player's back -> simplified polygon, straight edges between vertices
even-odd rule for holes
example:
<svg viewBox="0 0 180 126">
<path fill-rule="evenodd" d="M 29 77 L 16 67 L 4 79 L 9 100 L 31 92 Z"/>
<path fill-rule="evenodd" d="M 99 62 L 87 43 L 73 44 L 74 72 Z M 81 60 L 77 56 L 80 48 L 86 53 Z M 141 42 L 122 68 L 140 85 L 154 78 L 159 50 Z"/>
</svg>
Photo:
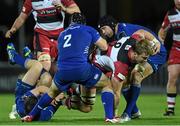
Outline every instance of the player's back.
<svg viewBox="0 0 180 126">
<path fill-rule="evenodd" d="M 145 30 L 149 32 L 155 36 L 157 40 L 158 39 L 160 41 L 157 35 L 151 30 L 143 26 L 133 24 L 125 23 L 119 23 L 118 26 L 118 31 L 117 38 L 118 38 L 122 36 L 130 36 L 135 32 L 141 29 Z M 153 62 L 162 64 L 163 63 L 165 62 L 166 58 L 166 54 L 167 52 L 164 46 L 164 44 L 163 46 L 161 42 L 160 52 L 153 56 L 149 56 L 151 57 L 148 59 L 152 61 L 153 59 Z"/>
<path fill-rule="evenodd" d="M 84 66 L 87 62 L 88 51 L 89 49 L 90 44 L 96 42 L 99 38 L 99 34 L 97 34 L 97 31 L 92 28 L 88 26 L 78 24 L 74 24 L 69 27 L 64 31 L 63 31 L 59 37 L 58 42 L 58 63 L 58 67 L 62 69 L 71 69 L 80 67 Z"/>
</svg>

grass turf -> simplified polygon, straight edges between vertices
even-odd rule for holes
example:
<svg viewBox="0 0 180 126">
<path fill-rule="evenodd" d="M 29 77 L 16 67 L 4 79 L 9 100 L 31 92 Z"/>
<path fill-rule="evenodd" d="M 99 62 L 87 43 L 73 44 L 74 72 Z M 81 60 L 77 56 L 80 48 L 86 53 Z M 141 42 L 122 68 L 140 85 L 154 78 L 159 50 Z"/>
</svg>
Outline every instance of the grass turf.
<svg viewBox="0 0 180 126">
<path fill-rule="evenodd" d="M 64 107 L 60 107 L 59 109 L 54 116 L 51 121 L 47 122 L 41 122 L 23 123 L 19 120 L 21 119 L 11 120 L 9 119 L 8 115 L 11 110 L 11 106 L 12 106 L 14 100 L 14 96 L 11 94 L 0 94 L 0 125 L 106 125 L 108 124 L 104 122 L 104 114 L 102 105 L 99 94 L 97 97 L 96 102 L 96 103 L 92 112 L 88 113 L 83 113 L 73 110 L 68 110 Z M 153 94 L 155 95 L 149 94 L 143 94 L 139 97 L 138 104 L 139 108 L 140 108 L 142 115 L 140 119 L 132 120 L 128 122 L 123 124 L 118 124 L 121 125 L 180 125 L 180 97 L 177 96 L 176 103 L 176 107 L 175 111 L 176 116 L 170 117 L 164 117 L 163 114 L 164 111 L 166 106 L 166 97 L 165 95 Z M 122 113 L 122 111 L 125 106 L 125 102 L 123 98 L 121 100 L 120 109 L 119 113 Z"/>
</svg>

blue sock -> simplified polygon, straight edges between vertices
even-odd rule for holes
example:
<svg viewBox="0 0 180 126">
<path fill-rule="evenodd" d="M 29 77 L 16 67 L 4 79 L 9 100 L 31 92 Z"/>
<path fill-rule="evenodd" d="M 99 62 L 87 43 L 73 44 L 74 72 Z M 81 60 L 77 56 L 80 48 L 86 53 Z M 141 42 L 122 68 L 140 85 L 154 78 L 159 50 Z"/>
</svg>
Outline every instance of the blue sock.
<svg viewBox="0 0 180 126">
<path fill-rule="evenodd" d="M 126 88 L 125 87 L 122 91 L 122 93 L 125 99 L 127 104 L 128 104 L 131 94 L 130 87 Z"/>
<path fill-rule="evenodd" d="M 25 64 L 26 59 L 22 57 L 22 56 L 17 53 L 14 53 L 14 59 L 16 63 L 17 64 L 23 67 L 26 67 L 24 66 Z"/>
<path fill-rule="evenodd" d="M 28 115 L 35 117 L 36 115 L 40 113 L 40 111 L 50 104 L 53 99 L 54 98 L 51 98 L 46 92 L 39 100 L 38 102 L 33 109 Z"/>
<path fill-rule="evenodd" d="M 140 86 L 138 84 L 135 84 L 131 85 L 130 89 L 131 87 L 131 96 L 129 102 L 126 106 L 126 108 L 124 112 L 128 114 L 129 117 L 131 117 L 131 114 L 133 109 L 136 104 L 136 102 L 140 94 Z"/>
<path fill-rule="evenodd" d="M 134 105 L 136 106 L 134 106 L 132 111 L 131 114 L 137 113 L 139 110 L 136 104 Z"/>
<path fill-rule="evenodd" d="M 33 86 L 32 86 L 24 82 L 23 83 L 21 79 L 18 79 L 16 83 L 15 93 L 15 97 L 18 98 L 25 94 L 27 92 L 33 89 L 35 87 Z"/>
<path fill-rule="evenodd" d="M 40 114 L 39 121 L 46 121 L 50 120 L 56 111 L 57 110 L 54 106 L 50 105 L 49 106 L 45 108 L 42 110 L 41 110 Z"/>
<path fill-rule="evenodd" d="M 114 115 L 114 94 L 111 92 L 104 91 L 106 92 L 102 92 L 101 95 L 101 99 L 104 106 L 105 116 L 105 118 L 112 119 L 113 119 Z"/>
<path fill-rule="evenodd" d="M 129 86 L 128 88 L 124 88 L 122 91 L 122 93 L 125 99 L 127 104 L 129 104 L 130 97 L 131 95 L 131 91 Z M 139 109 L 138 108 L 136 104 L 134 105 L 136 106 L 134 106 L 131 114 L 136 113 L 137 113 Z"/>
</svg>

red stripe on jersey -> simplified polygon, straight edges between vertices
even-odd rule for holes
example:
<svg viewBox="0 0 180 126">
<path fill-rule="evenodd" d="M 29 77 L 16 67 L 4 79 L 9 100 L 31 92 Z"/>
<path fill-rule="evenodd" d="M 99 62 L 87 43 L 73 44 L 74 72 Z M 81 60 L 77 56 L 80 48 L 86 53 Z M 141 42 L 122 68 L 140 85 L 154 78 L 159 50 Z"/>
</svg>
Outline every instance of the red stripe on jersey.
<svg viewBox="0 0 180 126">
<path fill-rule="evenodd" d="M 74 0 L 61 0 L 62 4 L 67 7 L 71 5 L 75 4 Z"/>
<path fill-rule="evenodd" d="M 59 35 L 64 29 L 65 28 L 61 28 L 59 29 L 46 31 L 40 28 L 35 28 L 35 31 L 44 35 L 49 36 L 47 37 L 57 38 Z"/>
<path fill-rule="evenodd" d="M 31 13 L 32 9 L 32 5 L 31 0 L 25 0 L 24 4 L 23 5 L 22 12 L 28 15 Z"/>
<path fill-rule="evenodd" d="M 175 102 L 168 102 L 168 105 L 175 105 Z"/>
<path fill-rule="evenodd" d="M 46 17 L 50 16 L 53 16 L 57 14 L 52 13 L 54 14 L 37 14 L 37 16 L 44 17 L 48 16 Z"/>
<path fill-rule="evenodd" d="M 108 47 L 107 54 L 105 55 L 110 56 L 112 48 L 116 43 L 118 41 L 112 41 L 114 42 L 110 42 Z"/>
<path fill-rule="evenodd" d="M 54 10 L 56 8 L 54 7 L 47 7 L 49 8 L 45 8 L 36 10 L 34 10 L 38 12 L 36 13 L 41 13 L 39 12 L 49 10 Z"/>
<path fill-rule="evenodd" d="M 170 22 L 168 18 L 168 13 L 167 13 L 164 19 L 162 26 L 163 29 L 166 29 L 170 24 Z"/>
</svg>

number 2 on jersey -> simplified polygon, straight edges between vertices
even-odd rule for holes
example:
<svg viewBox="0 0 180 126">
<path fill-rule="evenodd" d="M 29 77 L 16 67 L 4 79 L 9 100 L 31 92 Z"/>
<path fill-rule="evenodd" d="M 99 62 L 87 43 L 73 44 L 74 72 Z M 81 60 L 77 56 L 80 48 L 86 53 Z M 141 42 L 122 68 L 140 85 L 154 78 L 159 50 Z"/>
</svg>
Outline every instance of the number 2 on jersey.
<svg viewBox="0 0 180 126">
<path fill-rule="evenodd" d="M 69 42 L 71 38 L 71 34 L 64 36 L 65 44 L 64 42 L 63 48 L 65 48 L 71 46 L 71 43 Z"/>
</svg>

